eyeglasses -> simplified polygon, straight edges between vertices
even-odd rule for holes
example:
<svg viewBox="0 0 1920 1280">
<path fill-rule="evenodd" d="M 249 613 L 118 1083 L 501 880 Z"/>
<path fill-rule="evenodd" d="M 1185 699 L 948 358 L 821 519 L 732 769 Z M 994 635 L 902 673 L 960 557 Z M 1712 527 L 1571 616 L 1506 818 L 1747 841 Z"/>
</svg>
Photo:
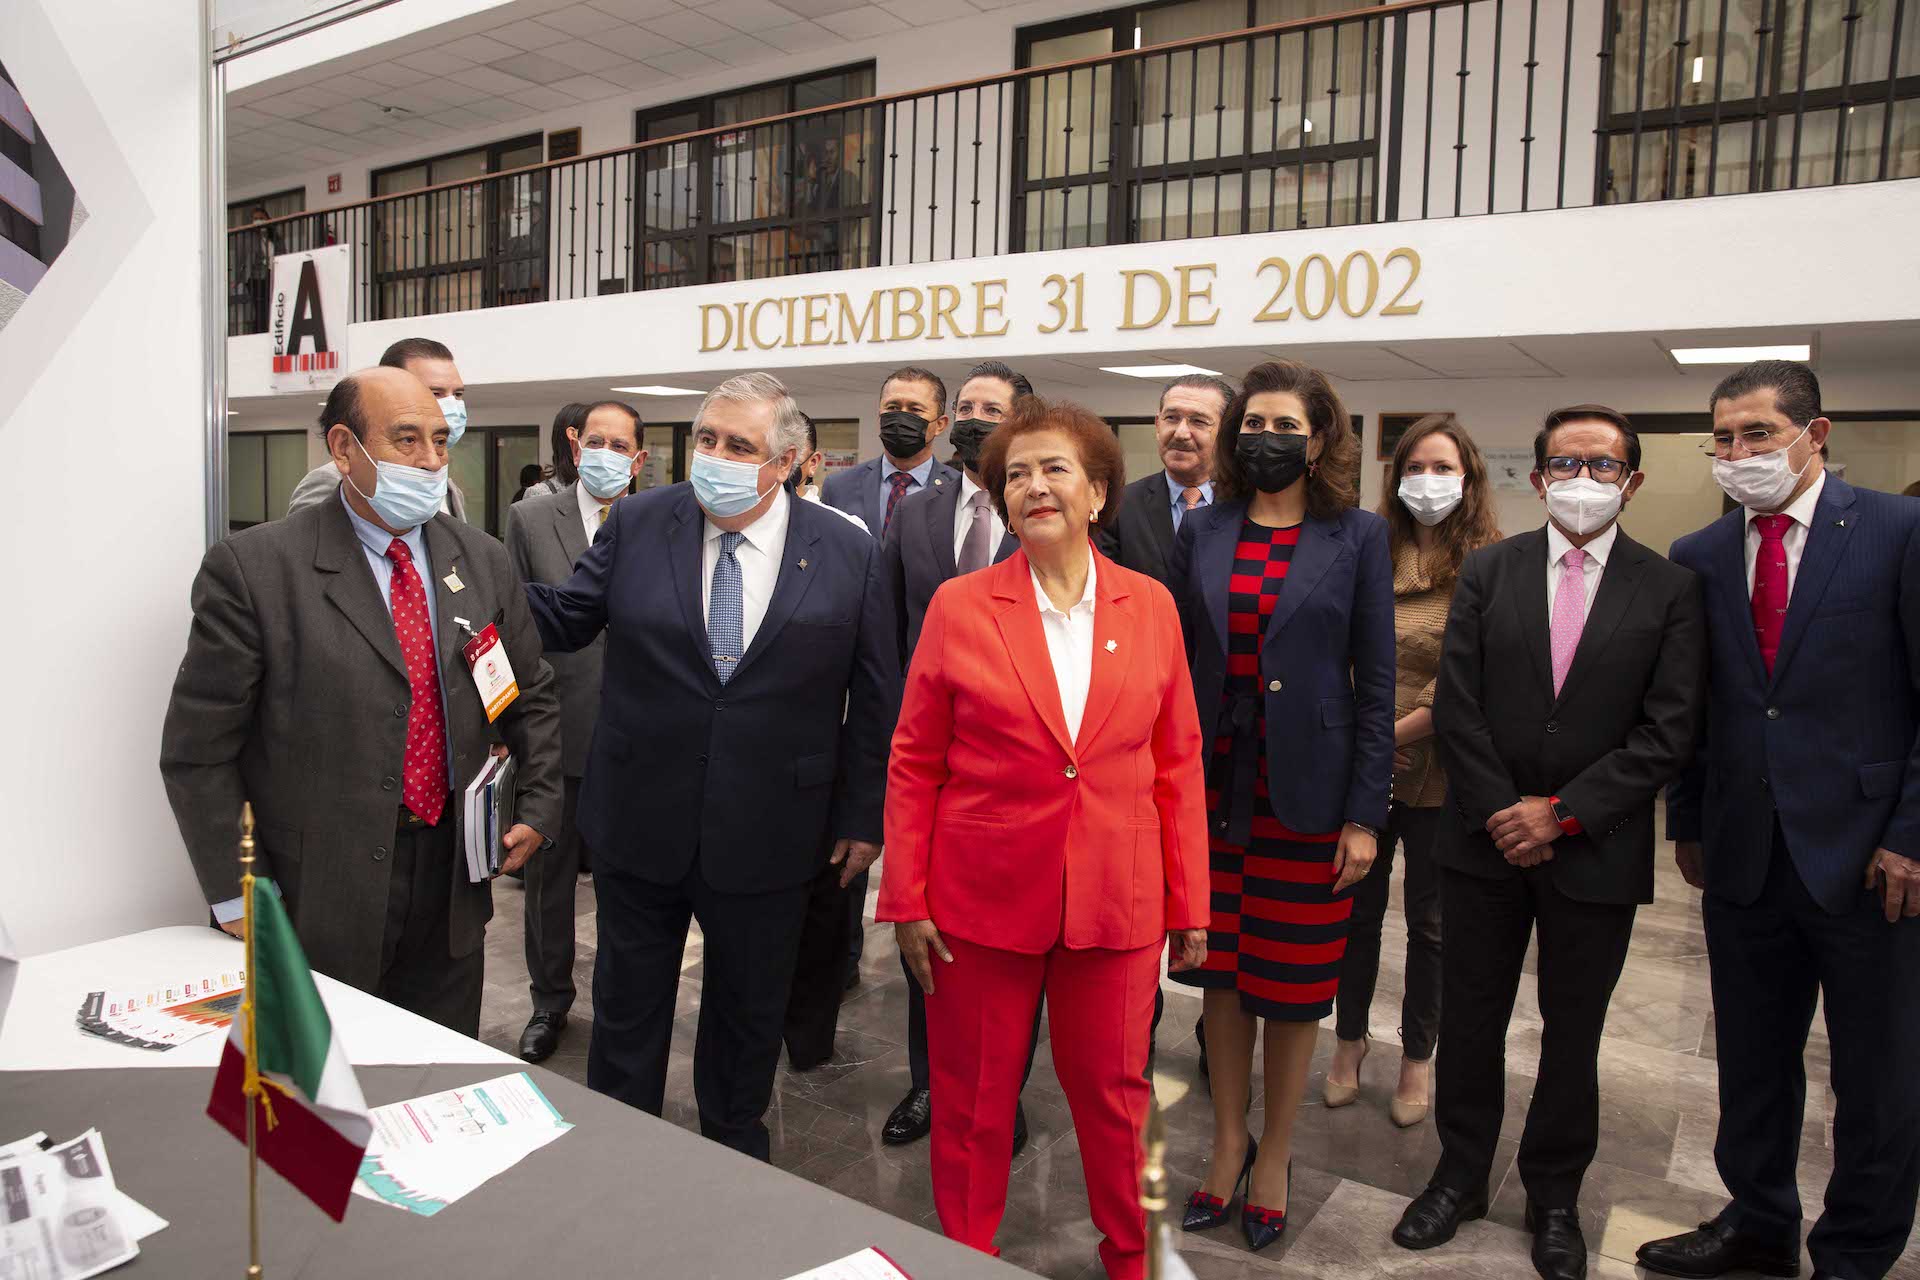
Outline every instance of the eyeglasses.
<svg viewBox="0 0 1920 1280">
<path fill-rule="evenodd" d="M 1762 454 L 1771 451 L 1776 446 L 1777 436 L 1773 428 L 1755 427 L 1736 433 L 1715 433 L 1712 438 L 1701 445 L 1702 452 L 1718 458 L 1726 459 L 1734 456 L 1734 444 L 1738 443 L 1742 452 L 1748 455 Z"/>
<path fill-rule="evenodd" d="M 1587 459 L 1561 455 L 1546 458 L 1545 472 L 1553 480 L 1567 480 L 1579 476 L 1583 470 L 1594 479 L 1604 483 L 1614 484 L 1626 472 L 1628 464 L 1621 460 L 1605 457 Z"/>
</svg>

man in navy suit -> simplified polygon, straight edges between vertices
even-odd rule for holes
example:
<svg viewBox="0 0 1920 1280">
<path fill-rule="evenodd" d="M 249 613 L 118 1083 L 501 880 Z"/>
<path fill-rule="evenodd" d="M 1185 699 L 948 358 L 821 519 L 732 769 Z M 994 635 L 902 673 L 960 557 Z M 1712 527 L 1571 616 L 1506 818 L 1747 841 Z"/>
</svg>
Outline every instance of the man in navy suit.
<svg viewBox="0 0 1920 1280">
<path fill-rule="evenodd" d="M 987 361 L 970 368 L 954 399 L 951 434 L 955 460 L 965 469 L 955 480 L 936 475 L 927 489 L 902 499 L 883 540 L 883 557 L 896 612 L 901 670 L 908 666 L 934 593 L 949 579 L 1010 557 L 1018 545 L 982 487 L 978 466 L 979 451 L 990 433 L 1011 412 L 1015 398 L 1034 394 L 1030 381 L 1000 361 Z M 925 996 L 902 958 L 909 994 L 908 1036 L 910 1087 L 882 1127 L 883 1142 L 895 1145 L 913 1142 L 930 1133 L 931 1110 Z M 1015 1154 L 1024 1146 L 1028 1132 L 1022 1109 L 1015 1119 Z"/>
<path fill-rule="evenodd" d="M 1885 1276 L 1906 1245 L 1920 1192 L 1920 854 L 1920 502 L 1850 486 L 1822 465 L 1829 428 L 1812 371 L 1789 361 L 1760 361 L 1729 376 L 1712 393 L 1714 478 L 1739 507 L 1675 544 L 1671 555 L 1704 581 L 1710 648 L 1706 745 L 1668 795 L 1669 827 L 1683 876 L 1702 892 L 1716 1024 L 1720 1109 L 1716 1162 L 1732 1203 L 1701 1230 L 1643 1245 L 1638 1257 L 1650 1271 L 1703 1278 L 1736 1269 L 1797 1276 L 1803 1212 L 1796 1179 L 1805 1101 L 1803 1054 L 1817 999 L 1825 1000 L 1834 1095 L 1833 1168 L 1822 1215 L 1806 1240 L 1817 1276 L 1869 1280 Z"/>
<path fill-rule="evenodd" d="M 821 488 L 825 503 L 860 518 L 876 540 L 883 537 L 900 501 L 908 495 L 929 490 L 937 479 L 944 484 L 958 483 L 959 472 L 933 458 L 932 442 L 947 429 L 949 421 L 945 410 L 946 392 L 943 380 L 927 369 L 910 366 L 893 371 L 884 382 L 880 393 L 878 425 L 883 455 L 827 478 Z"/>
<path fill-rule="evenodd" d="M 693 1063 L 702 1134 L 762 1160 L 770 1154 L 764 1123 L 807 899 L 824 853 L 851 878 L 879 856 L 887 754 L 901 685 L 891 603 L 875 542 L 838 515 L 792 498 L 783 482 L 805 447 L 806 421 L 780 381 L 762 373 L 730 378 L 707 395 L 694 424 L 691 482 L 638 493 L 619 503 L 565 585 L 528 584 L 531 606 L 548 649 L 572 652 L 607 634 L 602 697 L 579 802 L 578 826 L 594 855 L 599 922 L 589 1086 L 658 1115 L 662 1111 L 675 1002 L 690 918 L 702 925 L 704 981 Z"/>
</svg>

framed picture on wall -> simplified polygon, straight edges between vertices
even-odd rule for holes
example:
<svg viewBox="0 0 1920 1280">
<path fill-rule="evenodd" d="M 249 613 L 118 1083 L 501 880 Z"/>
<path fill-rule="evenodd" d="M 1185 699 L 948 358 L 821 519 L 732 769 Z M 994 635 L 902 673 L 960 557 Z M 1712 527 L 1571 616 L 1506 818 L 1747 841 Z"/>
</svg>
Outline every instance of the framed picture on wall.
<svg viewBox="0 0 1920 1280">
<path fill-rule="evenodd" d="M 1379 415 L 1379 429 L 1376 451 L 1376 459 L 1390 462 L 1401 438 L 1414 424 L 1438 411 L 1421 411 L 1417 412 L 1384 412 Z"/>
</svg>

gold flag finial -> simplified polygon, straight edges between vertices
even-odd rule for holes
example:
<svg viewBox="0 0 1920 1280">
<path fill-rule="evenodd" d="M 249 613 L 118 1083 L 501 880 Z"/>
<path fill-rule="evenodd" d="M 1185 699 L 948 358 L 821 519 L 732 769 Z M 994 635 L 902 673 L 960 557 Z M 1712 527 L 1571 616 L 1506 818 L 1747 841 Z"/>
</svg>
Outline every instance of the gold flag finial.
<svg viewBox="0 0 1920 1280">
<path fill-rule="evenodd" d="M 260 1280 L 264 1272 L 261 1264 L 258 1201 L 256 1111 L 260 1105 L 271 1107 L 259 1076 L 255 1016 L 256 979 L 253 898 L 255 883 L 253 868 L 255 858 L 254 817 L 250 803 L 243 803 L 239 846 L 240 882 L 243 909 L 244 985 L 241 1011 L 245 1057 L 245 1081 L 243 1088 L 247 1110 L 246 1117 L 249 1246 L 248 1280 Z"/>
</svg>

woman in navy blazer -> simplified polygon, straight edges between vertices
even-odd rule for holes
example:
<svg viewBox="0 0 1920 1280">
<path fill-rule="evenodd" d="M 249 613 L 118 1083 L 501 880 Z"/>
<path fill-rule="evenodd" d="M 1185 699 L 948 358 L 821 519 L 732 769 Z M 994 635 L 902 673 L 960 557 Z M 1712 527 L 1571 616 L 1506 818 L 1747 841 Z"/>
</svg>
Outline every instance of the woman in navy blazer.
<svg viewBox="0 0 1920 1280">
<path fill-rule="evenodd" d="M 1392 769 L 1395 672 L 1393 576 L 1386 521 L 1356 509 L 1359 449 L 1346 409 L 1322 373 L 1285 360 L 1254 367 L 1225 416 L 1214 454 L 1215 504 L 1188 512 L 1176 538 L 1168 582 L 1182 617 L 1203 738 L 1209 745 L 1208 790 L 1212 907 L 1208 962 L 1175 979 L 1204 989 L 1204 1030 L 1215 1114 L 1214 1165 L 1189 1200 L 1184 1225 L 1193 1231 L 1223 1224 L 1244 1180 L 1243 1232 L 1254 1250 L 1272 1243 L 1285 1228 L 1293 1119 L 1306 1090 L 1318 1022 L 1332 1010 L 1352 905 L 1351 889 L 1369 872 L 1388 813 Z M 1264 1018 L 1265 1145 L 1259 1148 L 1246 1131 L 1255 1032 Z"/>
</svg>

